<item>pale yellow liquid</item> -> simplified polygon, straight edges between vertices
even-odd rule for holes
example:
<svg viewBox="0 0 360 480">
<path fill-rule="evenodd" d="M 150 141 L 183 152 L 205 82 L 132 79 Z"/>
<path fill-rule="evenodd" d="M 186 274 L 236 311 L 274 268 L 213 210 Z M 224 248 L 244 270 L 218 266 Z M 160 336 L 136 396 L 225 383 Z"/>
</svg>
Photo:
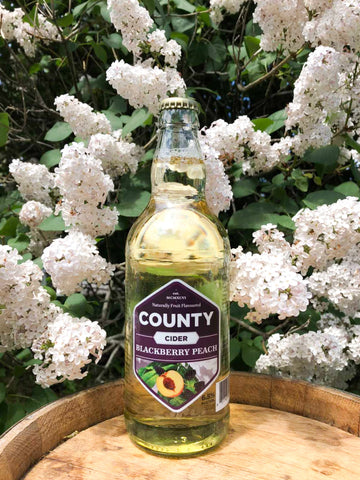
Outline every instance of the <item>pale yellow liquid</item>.
<svg viewBox="0 0 360 480">
<path fill-rule="evenodd" d="M 125 416 L 128 433 L 136 444 L 154 453 L 175 456 L 195 455 L 214 447 L 220 443 L 227 433 L 229 413 L 228 406 L 215 413 L 215 383 L 226 377 L 229 373 L 228 342 L 229 329 L 228 320 L 228 288 L 229 244 L 225 230 L 217 219 L 211 216 L 204 202 L 191 199 L 192 188 L 184 185 L 166 184 L 163 191 L 153 197 L 148 207 L 130 231 L 127 246 L 126 299 L 126 327 Z M 218 379 L 205 391 L 202 396 L 180 413 L 172 412 L 154 398 L 144 387 L 135 376 L 133 370 L 132 334 L 133 310 L 136 304 L 163 285 L 175 278 L 184 281 L 218 304 L 221 312 L 221 369 Z"/>
</svg>

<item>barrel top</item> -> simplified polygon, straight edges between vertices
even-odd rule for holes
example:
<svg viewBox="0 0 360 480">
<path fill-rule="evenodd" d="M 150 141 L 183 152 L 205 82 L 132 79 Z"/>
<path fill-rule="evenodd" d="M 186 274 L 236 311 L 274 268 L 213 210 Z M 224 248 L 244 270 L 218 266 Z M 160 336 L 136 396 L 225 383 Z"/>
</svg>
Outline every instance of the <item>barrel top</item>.
<svg viewBox="0 0 360 480">
<path fill-rule="evenodd" d="M 325 478 L 348 480 L 360 479 L 360 441 L 359 436 L 360 414 L 360 397 L 333 389 L 313 385 L 305 382 L 237 372 L 231 374 L 231 411 L 230 432 L 225 441 L 215 450 L 199 457 L 183 459 L 167 459 L 145 453 L 131 443 L 126 433 L 123 418 L 123 382 L 119 381 L 99 386 L 59 400 L 42 408 L 26 417 L 0 438 L 0 480 L 42 480 L 61 479 L 76 480 L 141 479 L 169 480 L 175 473 L 192 480 L 220 478 L 250 480 L 300 480 Z"/>
<path fill-rule="evenodd" d="M 250 480 L 290 479 L 295 480 L 309 479 L 314 480 L 328 478 L 342 480 L 358 480 L 360 476 L 360 439 L 333 427 L 296 415 L 260 407 L 232 404 L 230 433 L 222 445 L 215 450 L 199 457 L 180 459 L 157 457 L 141 450 L 132 444 L 126 432 L 123 416 L 108 420 L 79 433 L 52 451 L 25 476 L 24 480 L 56 480 L 63 478 L 74 480 L 105 480 L 109 479 L 166 480 L 176 477 L 180 479 L 203 480 L 235 479 Z"/>
</svg>

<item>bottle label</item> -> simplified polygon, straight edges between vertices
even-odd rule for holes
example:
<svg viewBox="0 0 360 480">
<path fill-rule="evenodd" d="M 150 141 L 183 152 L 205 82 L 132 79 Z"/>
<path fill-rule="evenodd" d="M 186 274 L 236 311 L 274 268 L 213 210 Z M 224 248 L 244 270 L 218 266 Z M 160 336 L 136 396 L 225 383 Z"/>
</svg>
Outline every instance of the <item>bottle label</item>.
<svg viewBox="0 0 360 480">
<path fill-rule="evenodd" d="M 133 329 L 134 361 L 133 366 L 135 375 L 145 388 L 161 403 L 170 410 L 174 412 L 181 412 L 200 397 L 218 377 L 220 366 L 220 312 L 217 305 L 198 291 L 181 280 L 172 280 L 137 304 L 133 313 Z"/>
</svg>

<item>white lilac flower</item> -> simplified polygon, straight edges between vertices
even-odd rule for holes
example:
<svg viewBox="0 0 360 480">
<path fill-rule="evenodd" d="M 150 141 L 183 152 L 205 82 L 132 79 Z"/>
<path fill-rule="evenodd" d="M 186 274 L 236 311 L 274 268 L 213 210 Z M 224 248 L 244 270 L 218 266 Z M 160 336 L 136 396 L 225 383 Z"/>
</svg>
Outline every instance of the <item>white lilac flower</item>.
<svg viewBox="0 0 360 480">
<path fill-rule="evenodd" d="M 210 15 L 215 24 L 219 24 L 222 20 L 223 16 L 221 11 L 224 11 L 228 13 L 233 14 L 237 13 L 240 9 L 240 7 L 244 4 L 246 0 L 210 0 L 210 5 L 211 11 Z"/>
<path fill-rule="evenodd" d="M 144 152 L 142 148 L 131 142 L 121 138 L 121 130 L 117 130 L 112 135 L 104 134 L 96 134 L 91 137 L 88 146 L 88 150 L 93 156 L 101 161 L 104 172 L 109 174 L 112 178 L 117 176 L 122 175 L 128 171 L 135 173 L 137 169 L 140 159 Z"/>
<path fill-rule="evenodd" d="M 103 173 L 103 169 L 100 160 L 96 158 L 88 150 L 83 143 L 73 143 L 64 147 L 61 153 L 61 159 L 59 165 L 55 170 L 55 183 L 64 199 L 77 204 L 91 204 L 96 206 L 103 205 L 109 192 L 114 188 L 113 182 L 109 176 Z"/>
<path fill-rule="evenodd" d="M 303 278 L 291 263 L 291 259 L 287 251 L 283 252 L 276 249 L 264 252 L 260 254 L 254 254 L 250 252 L 244 253 L 241 247 L 232 250 L 233 256 L 231 264 L 231 274 L 230 278 L 231 290 L 230 300 L 236 301 L 241 308 L 245 305 L 251 310 L 246 318 L 259 323 L 273 314 L 277 314 L 279 319 L 284 319 L 288 317 L 295 317 L 307 309 L 311 295 Z"/>
<path fill-rule="evenodd" d="M 241 163 L 244 173 L 251 175 L 271 170 L 276 165 L 280 162 L 284 155 L 281 149 L 271 144 L 271 136 L 265 132 L 256 131 L 252 122 L 247 116 L 239 116 L 231 125 L 221 119 L 216 121 L 208 128 L 203 128 L 201 131 L 200 141 L 202 146 L 207 145 L 218 152 L 219 158 L 230 163 L 234 162 Z M 288 152 L 289 146 L 286 151 L 285 156 Z"/>
<path fill-rule="evenodd" d="M 321 270 L 327 267 L 332 260 L 343 258 L 353 246 L 360 242 L 360 203 L 358 198 L 354 197 L 348 197 L 332 204 L 319 206 L 315 210 L 305 209 L 300 210 L 293 218 L 296 227 L 292 249 L 292 255 L 297 268 L 300 271 L 305 275 L 309 267 Z"/>
<path fill-rule="evenodd" d="M 20 263 L 22 258 L 15 249 L 5 246 L 0 246 L 0 352 L 29 347 L 35 338 L 45 327 L 48 321 L 50 321 L 56 313 L 56 307 L 50 304 L 50 297 L 41 284 L 43 274 L 39 267 L 30 260 Z"/>
<path fill-rule="evenodd" d="M 304 28 L 303 32 L 305 39 L 315 46 L 320 44 L 332 47 L 341 52 L 345 46 L 355 51 L 360 51 L 360 5 L 358 1 L 350 0 L 334 0 L 332 1 L 326 1 L 326 5 L 314 5 L 313 9 L 317 11 L 317 15 L 313 15 L 311 21 L 307 22 Z"/>
<path fill-rule="evenodd" d="M 54 102 L 60 114 L 73 130 L 74 134 L 85 140 L 94 134 L 101 133 L 107 134 L 111 132 L 111 126 L 109 121 L 103 113 L 95 113 L 91 107 L 85 103 L 81 102 L 73 96 L 68 94 L 63 94 L 63 95 L 56 97 Z"/>
<path fill-rule="evenodd" d="M 22 207 L 19 214 L 19 219 L 21 223 L 32 228 L 37 228 L 45 218 L 49 217 L 52 212 L 52 209 L 41 203 L 36 201 L 27 201 Z"/>
<path fill-rule="evenodd" d="M 16 40 L 28 56 L 33 57 L 36 52 L 37 45 L 40 39 L 47 43 L 54 41 L 59 41 L 61 38 L 57 27 L 51 23 L 38 11 L 34 24 L 32 25 L 24 20 L 25 13 L 21 8 L 17 8 L 11 11 L 0 5 L 0 22 L 1 28 L 0 32 L 2 37 L 7 41 Z"/>
<path fill-rule="evenodd" d="M 146 42 L 146 37 L 147 33 L 154 23 L 145 7 L 140 6 L 138 0 L 108 0 L 107 3 L 110 13 L 110 18 L 116 29 L 121 31 L 124 46 L 136 56 L 140 56 L 141 51 L 140 44 Z"/>
<path fill-rule="evenodd" d="M 74 143 L 64 147 L 59 165 L 55 170 L 55 182 L 63 199 L 56 205 L 55 214 L 61 213 L 67 227 L 73 227 L 93 237 L 112 233 L 117 223 L 118 214 L 116 210 L 103 206 L 108 194 L 114 187 L 113 182 L 108 174 L 104 174 L 101 160 L 93 155 L 89 149 L 85 147 L 83 143 Z"/>
<path fill-rule="evenodd" d="M 284 377 L 289 377 L 346 389 L 347 383 L 355 374 L 354 365 L 350 362 L 351 356 L 348 351 L 349 342 L 353 336 L 351 329 L 340 325 L 328 327 L 320 331 L 311 331 L 301 335 L 297 333 L 286 335 L 274 334 L 268 339 L 267 354 L 261 355 L 255 366 L 255 370 L 260 373 L 271 374 L 279 374 Z M 356 336 L 357 347 L 354 342 L 353 352 L 357 351 L 359 343 L 359 331 Z M 356 362 L 360 361 L 360 356 Z"/>
<path fill-rule="evenodd" d="M 341 108 L 342 104 L 347 102 L 350 97 L 346 87 L 346 83 L 342 75 L 350 69 L 350 57 L 331 48 L 319 46 L 309 56 L 295 84 L 293 101 L 287 107 L 287 119 L 285 124 L 287 130 L 297 129 L 297 135 L 293 138 L 292 149 L 298 155 L 302 155 L 310 147 L 315 148 L 330 144 L 332 140 L 334 128 L 341 129 L 345 124 L 347 116 L 346 112 Z"/>
<path fill-rule="evenodd" d="M 320 272 L 314 272 L 307 280 L 309 288 L 313 295 L 317 299 L 323 297 L 327 298 L 336 308 L 347 315 L 355 316 L 360 309 L 360 244 L 352 248 L 342 259 L 340 263 L 333 263 L 327 269 Z"/>
<path fill-rule="evenodd" d="M 60 313 L 49 323 L 40 336 L 35 339 L 31 348 L 34 353 L 34 358 L 43 362 L 34 366 L 33 371 L 36 377 L 36 382 L 44 387 L 48 387 L 54 384 L 67 380 L 71 380 L 84 378 L 88 373 L 82 369 L 95 357 L 95 364 L 101 359 L 103 349 L 106 343 L 106 332 L 101 328 L 97 322 L 92 322 L 84 317 L 78 318 L 74 318 L 66 313 Z"/>
<path fill-rule="evenodd" d="M 13 159 L 9 167 L 9 170 L 18 185 L 19 192 L 25 200 L 33 200 L 44 203 L 46 205 L 51 205 L 51 199 L 49 194 L 51 189 L 54 188 L 54 175 L 48 171 L 47 167 L 44 165 L 35 164 L 27 162 L 23 162 L 18 159 Z"/>
<path fill-rule="evenodd" d="M 163 70 L 156 66 L 152 67 L 150 62 L 138 63 L 134 65 L 130 65 L 121 60 L 113 62 L 107 72 L 107 79 L 110 84 L 122 97 L 127 99 L 134 108 L 147 107 L 151 113 L 157 114 L 159 110 L 160 102 L 170 94 L 175 94 L 179 96 L 184 96 L 185 84 L 179 73 L 174 68 L 166 68 Z"/>
<path fill-rule="evenodd" d="M 304 0 L 288 0 L 275 2 L 272 0 L 255 0 L 256 6 L 253 16 L 253 21 L 259 24 L 262 30 L 260 45 L 265 51 L 274 51 L 278 48 L 281 47 L 285 53 L 292 52 L 296 52 L 305 42 L 303 34 L 303 29 L 308 19 L 308 14 L 304 4 Z"/>
<path fill-rule="evenodd" d="M 100 285 L 107 282 L 110 278 L 115 267 L 108 263 L 99 253 L 95 245 L 97 243 L 90 236 L 72 229 L 66 237 L 54 240 L 51 245 L 44 249 L 42 257 L 44 267 L 51 277 L 54 286 L 59 294 L 69 295 L 77 291 L 81 291 L 81 282 L 86 281 Z"/>
<path fill-rule="evenodd" d="M 233 197 L 232 191 L 229 179 L 225 171 L 224 166 L 220 159 L 217 151 L 213 149 L 207 144 L 202 144 L 202 152 L 205 158 L 206 176 L 205 196 L 207 204 L 214 215 L 218 215 L 220 211 L 228 210 L 231 201 Z"/>
</svg>

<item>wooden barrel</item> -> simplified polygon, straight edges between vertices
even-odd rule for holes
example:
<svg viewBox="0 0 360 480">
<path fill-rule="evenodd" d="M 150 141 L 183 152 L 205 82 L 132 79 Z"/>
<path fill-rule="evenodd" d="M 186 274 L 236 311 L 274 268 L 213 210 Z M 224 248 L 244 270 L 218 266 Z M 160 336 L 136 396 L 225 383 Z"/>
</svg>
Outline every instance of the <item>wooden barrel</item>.
<svg viewBox="0 0 360 480">
<path fill-rule="evenodd" d="M 231 377 L 231 419 L 229 435 L 218 448 L 199 457 L 179 459 L 159 457 L 143 452 L 131 443 L 126 433 L 122 415 L 123 407 L 123 381 L 106 384 L 57 401 L 27 416 L 0 438 L 0 480 L 107 480 L 111 479 L 162 480 L 177 477 L 181 480 L 233 480 L 312 480 L 323 479 L 360 480 L 360 441 L 359 437 L 360 409 L 360 397 L 325 387 L 316 386 L 303 382 L 243 373 L 233 373 Z"/>
</svg>

